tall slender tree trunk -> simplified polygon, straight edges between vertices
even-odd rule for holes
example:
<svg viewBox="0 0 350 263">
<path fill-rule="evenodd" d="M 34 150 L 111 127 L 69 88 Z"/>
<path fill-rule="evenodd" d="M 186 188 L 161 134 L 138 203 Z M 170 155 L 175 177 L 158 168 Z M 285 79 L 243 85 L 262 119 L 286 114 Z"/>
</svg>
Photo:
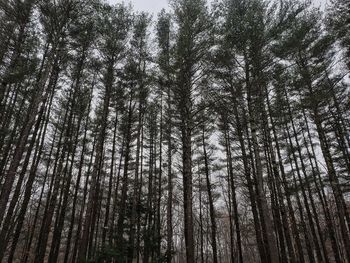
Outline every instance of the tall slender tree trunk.
<svg viewBox="0 0 350 263">
<path fill-rule="evenodd" d="M 186 258 L 188 263 L 195 262 L 194 245 L 193 219 L 192 202 L 192 148 L 191 135 L 192 133 L 190 125 L 191 121 L 187 118 L 190 116 L 184 116 L 182 123 L 181 131 L 182 135 L 182 147 L 183 152 L 182 156 L 183 170 L 183 176 L 184 198 L 184 220 L 186 252 Z M 186 110 L 187 113 L 191 111 Z"/>
<path fill-rule="evenodd" d="M 241 229 L 239 221 L 238 202 L 237 204 L 236 189 L 234 179 L 232 157 L 231 149 L 230 144 L 230 137 L 227 123 L 223 125 L 227 126 L 227 127 L 225 131 L 225 143 L 226 153 L 228 161 L 228 168 L 231 191 L 231 197 L 233 205 L 234 220 L 235 226 L 237 243 L 238 255 L 238 261 L 239 263 L 243 263 L 242 239 L 241 234 Z"/>
<path fill-rule="evenodd" d="M 125 247 L 123 233 L 124 235 L 126 209 L 127 203 L 127 199 L 129 180 L 129 164 L 131 156 L 130 155 L 131 148 L 132 124 L 132 119 L 134 107 L 133 105 L 133 94 L 131 94 L 128 109 L 127 116 L 127 120 L 125 134 L 125 146 L 124 161 L 124 165 L 122 181 L 121 196 L 119 206 L 119 212 L 116 229 L 116 234 L 117 238 L 116 242 L 116 246 L 121 257 L 126 254 L 124 252 Z"/>
<path fill-rule="evenodd" d="M 217 249 L 217 241 L 216 243 L 217 230 L 215 214 L 214 203 L 212 194 L 212 190 L 209 171 L 209 161 L 207 152 L 206 148 L 205 133 L 204 127 L 203 126 L 202 135 L 202 144 L 204 157 L 205 169 L 206 182 L 207 190 L 208 195 L 209 209 L 211 224 L 211 241 L 213 253 L 213 263 L 217 263 L 218 262 Z"/>
<path fill-rule="evenodd" d="M 35 146 L 36 139 L 32 139 L 29 145 L 19 178 L 9 206 L 8 211 L 6 215 L 0 235 L 0 261 L 3 257 L 4 253 L 6 250 L 6 248 L 8 241 L 7 237 L 9 229 L 13 229 L 14 225 L 11 222 L 15 208 L 18 202 L 20 195 L 22 186 L 27 169 L 30 159 L 32 151 Z M 42 137 L 40 133 L 45 124 L 43 118 L 47 110 L 48 106 L 45 100 L 41 106 L 38 118 L 35 125 L 32 137 L 36 138 L 39 131 L 39 138 Z M 33 162 L 33 166 L 37 162 L 36 158 L 38 155 L 38 145 L 37 145 L 35 151 Z M 53 94 L 50 96 L 49 105 L 51 106 Z M 32 183 L 26 186 L 29 187 L 28 191 L 32 191 L 31 190 Z M 29 180 L 33 180 L 34 175 L 32 173 Z M 24 203 L 29 202 L 30 197 L 26 196 L 29 199 L 24 201 Z M 40 142 L 40 140 L 38 140 L 37 144 Z"/>
<path fill-rule="evenodd" d="M 234 99 L 234 115 L 236 127 L 235 127 L 237 132 L 241 151 L 242 155 L 242 160 L 244 168 L 244 174 L 247 181 L 247 185 L 249 193 L 252 210 L 254 222 L 256 238 L 259 250 L 260 258 L 262 262 L 268 262 L 268 257 L 266 253 L 264 243 L 262 237 L 262 232 L 260 223 L 260 219 L 258 213 L 256 196 L 253 187 L 253 180 L 251 175 L 252 171 L 250 167 L 249 160 L 250 158 L 246 151 L 246 145 L 244 139 L 242 123 L 246 124 L 246 114 L 244 111 L 242 114 L 243 119 L 241 120 L 239 116 L 238 109 L 238 103 L 235 98 L 236 96 L 235 92 L 233 92 L 232 95 Z M 248 131 L 246 126 L 245 131 L 248 137 Z M 250 143 L 250 140 L 247 141 Z M 232 93 L 232 86 L 231 91 Z"/>
<path fill-rule="evenodd" d="M 24 153 L 26 149 L 26 145 L 32 129 L 34 125 L 39 107 L 42 102 L 46 100 L 47 96 L 49 95 L 49 91 L 45 91 L 46 83 L 49 77 L 54 64 L 58 62 L 54 59 L 55 47 L 52 47 L 47 59 L 46 67 L 44 71 L 37 81 L 35 90 L 36 94 L 31 101 L 29 108 L 28 113 L 25 119 L 23 128 L 21 129 L 20 136 L 16 145 L 12 159 L 8 170 L 5 176 L 0 196 L 0 222 L 2 222 L 6 208 L 7 203 L 9 199 L 12 187 L 16 178 L 17 178 L 16 174 Z"/>
<path fill-rule="evenodd" d="M 78 255 L 79 251 L 79 243 L 81 239 L 81 235 L 83 224 L 85 207 L 87 202 L 86 199 L 88 196 L 88 188 L 91 171 L 93 168 L 93 160 L 95 149 L 97 145 L 97 140 L 98 134 L 95 134 L 93 140 L 92 149 L 90 154 L 90 158 L 86 175 L 84 187 L 82 200 L 82 204 L 79 212 L 78 227 L 74 243 L 73 250 L 72 258 L 71 262 L 75 262 L 80 260 L 78 259 L 80 258 L 76 259 Z"/>
<path fill-rule="evenodd" d="M 47 200 L 47 202 L 41 228 L 38 242 L 36 250 L 35 263 L 40 263 L 44 261 L 48 239 L 53 218 L 56 207 L 58 196 L 59 198 L 60 186 L 62 180 L 66 175 L 68 171 L 69 147 L 69 140 L 71 139 L 73 126 L 73 112 L 66 108 L 65 112 L 65 116 L 63 124 L 63 131 L 62 129 L 63 137 L 58 142 L 56 162 L 54 170 L 52 174 L 52 179 Z M 74 95 L 71 91 L 68 97 L 68 101 L 74 100 Z M 61 150 L 61 144 L 63 138 L 63 144 Z"/>
<path fill-rule="evenodd" d="M 256 175 L 256 180 L 257 202 L 258 206 L 261 206 L 261 215 L 263 230 L 263 235 L 266 239 L 271 263 L 278 263 L 280 262 L 278 253 L 278 249 L 276 239 L 273 228 L 273 222 L 271 218 L 267 201 L 264 191 L 263 182 L 263 170 L 261 158 L 260 153 L 260 148 L 258 140 L 257 133 L 258 129 L 257 122 L 256 110 L 262 110 L 264 106 L 261 100 L 264 98 L 259 98 L 254 102 L 252 97 L 255 93 L 255 89 L 259 89 L 258 93 L 262 92 L 262 87 L 252 87 L 250 76 L 250 71 L 248 62 L 247 55 L 245 55 L 245 60 L 246 64 L 245 69 L 245 74 L 247 89 L 247 94 L 248 112 L 252 143 L 253 153 L 255 161 Z M 256 103 L 255 110 L 253 107 L 253 103 Z M 262 94 L 257 94 L 258 96 Z"/>
<path fill-rule="evenodd" d="M 113 75 L 115 59 L 112 57 L 108 59 L 107 70 L 105 77 L 105 92 L 103 100 L 103 106 L 102 113 L 99 125 L 99 131 L 96 143 L 96 154 L 92 172 L 91 177 L 91 181 L 88 200 L 86 213 L 84 222 L 84 226 L 79 250 L 78 261 L 83 263 L 86 258 L 88 251 L 89 241 L 93 234 L 93 228 L 95 224 L 98 203 L 99 191 L 99 186 L 100 184 L 99 179 L 102 167 L 103 159 L 103 154 L 106 135 L 108 124 L 109 109 L 112 89 L 114 78 L 114 73 Z"/>
<path fill-rule="evenodd" d="M 89 117 L 91 106 L 92 96 L 94 84 L 93 84 L 91 89 L 90 98 L 85 117 L 86 118 L 84 128 L 84 134 L 82 142 L 82 148 L 79 162 L 78 171 L 77 177 L 74 189 L 73 199 L 72 210 L 72 214 L 70 220 L 68 235 L 66 243 L 66 247 L 64 259 L 64 262 L 67 263 L 69 258 L 71 240 L 72 240 L 74 224 L 75 223 L 76 209 L 79 188 L 83 171 L 83 169 L 85 162 L 85 154 L 87 154 L 86 149 L 87 151 L 87 133 L 88 131 L 90 118 Z"/>
<path fill-rule="evenodd" d="M 140 99 L 139 103 L 139 107 L 138 111 L 139 111 L 138 121 L 136 149 L 135 172 L 134 184 L 134 188 L 132 200 L 131 223 L 130 222 L 131 227 L 129 240 L 128 261 L 128 262 L 132 263 L 134 256 L 135 233 L 137 229 L 136 221 L 139 216 L 139 214 L 137 210 L 138 202 L 140 198 L 141 192 L 140 194 L 139 170 L 140 158 L 141 136 L 141 132 L 143 124 L 143 103 Z"/>
<path fill-rule="evenodd" d="M 322 126 L 322 120 L 320 114 L 318 105 L 314 103 L 311 108 L 311 111 L 313 116 L 313 120 L 316 126 L 316 130 L 319 138 L 321 150 L 326 163 L 327 171 L 330 183 L 335 199 L 337 209 L 339 216 L 339 220 L 342 238 L 344 243 L 346 254 L 348 261 L 350 261 L 350 240 L 349 235 L 350 223 L 350 219 L 349 215 L 342 191 L 339 185 L 339 181 L 334 166 L 327 137 L 324 129 Z M 314 95 L 314 91 L 310 75 L 309 70 L 304 60 L 299 52 L 300 67 L 303 71 L 303 77 L 307 86 L 309 94 L 311 97 Z"/>
<path fill-rule="evenodd" d="M 103 225 L 102 234 L 102 248 L 104 249 L 106 245 L 105 245 L 108 228 L 110 232 L 109 226 L 110 214 L 110 210 L 112 194 L 113 181 L 115 161 L 116 145 L 117 126 L 118 124 L 118 113 L 116 110 L 116 116 L 115 116 L 113 132 L 112 143 L 111 163 L 110 166 L 109 179 L 108 188 L 107 199 L 105 217 Z"/>
</svg>

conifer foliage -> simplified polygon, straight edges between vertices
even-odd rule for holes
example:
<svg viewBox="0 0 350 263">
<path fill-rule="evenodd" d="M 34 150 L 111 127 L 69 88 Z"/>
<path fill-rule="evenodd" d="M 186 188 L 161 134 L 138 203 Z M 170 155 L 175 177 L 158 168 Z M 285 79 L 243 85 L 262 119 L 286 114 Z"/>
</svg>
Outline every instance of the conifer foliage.
<svg viewBox="0 0 350 263">
<path fill-rule="evenodd" d="M 334 0 L 322 10 L 310 1 L 271 0 L 170 0 L 168 8 L 155 16 L 134 10 L 132 6 L 123 3 L 111 4 L 103 0 L 0 0 L 0 262 L 65 262 L 115 262 L 119 263 L 184 262 L 241 263 L 245 262 L 282 263 L 350 262 L 350 1 Z"/>
</svg>

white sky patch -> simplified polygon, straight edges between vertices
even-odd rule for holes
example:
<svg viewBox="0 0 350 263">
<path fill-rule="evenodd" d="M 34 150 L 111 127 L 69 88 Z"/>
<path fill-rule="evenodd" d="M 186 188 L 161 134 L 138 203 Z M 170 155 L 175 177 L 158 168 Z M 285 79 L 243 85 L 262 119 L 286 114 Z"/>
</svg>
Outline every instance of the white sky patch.
<svg viewBox="0 0 350 263">
<path fill-rule="evenodd" d="M 134 10 L 139 11 L 145 11 L 155 15 L 163 9 L 163 8 L 168 9 L 169 7 L 169 1 L 167 0 L 107 0 L 107 1 L 112 4 L 125 2 L 123 3 L 131 3 L 131 4 L 134 8 Z"/>
<path fill-rule="evenodd" d="M 125 2 L 123 3 L 131 3 L 135 10 L 138 11 L 145 11 L 155 15 L 159 12 L 160 12 L 162 8 L 169 9 L 169 0 L 107 0 L 107 1 L 112 4 Z M 319 7 L 323 8 L 327 5 L 325 4 L 330 4 L 330 0 L 312 0 L 315 6 L 321 6 Z"/>
</svg>

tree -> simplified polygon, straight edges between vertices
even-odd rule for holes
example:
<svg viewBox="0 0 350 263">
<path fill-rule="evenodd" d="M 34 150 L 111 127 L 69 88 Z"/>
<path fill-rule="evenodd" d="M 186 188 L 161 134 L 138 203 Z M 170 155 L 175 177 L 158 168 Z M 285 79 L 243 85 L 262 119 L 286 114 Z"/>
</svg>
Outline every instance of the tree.
<svg viewBox="0 0 350 263">
<path fill-rule="evenodd" d="M 350 5 L 348 1 L 344 0 L 333 0 L 329 8 L 327 16 L 327 20 L 326 22 L 331 32 L 335 37 L 335 38 L 339 40 L 342 46 L 346 52 L 346 63 L 349 69 L 350 67 L 350 59 L 349 61 L 350 54 L 350 50 L 349 27 L 349 15 Z"/>
<path fill-rule="evenodd" d="M 176 42 L 176 60 L 175 64 L 176 72 L 176 76 L 174 94 L 176 106 L 180 116 L 181 144 L 182 142 L 182 166 L 184 194 L 184 222 L 185 232 L 186 254 L 187 262 L 195 262 L 194 246 L 194 242 L 192 200 L 192 131 L 194 127 L 193 119 L 193 115 L 195 111 L 194 96 L 196 85 L 196 78 L 202 69 L 200 63 L 206 51 L 208 44 L 206 39 L 208 31 L 208 27 L 207 12 L 205 2 L 201 0 L 180 0 L 173 3 L 175 14 L 175 20 L 179 27 Z"/>
<path fill-rule="evenodd" d="M 96 222 L 97 211 L 100 187 L 100 179 L 103 161 L 103 157 L 104 147 L 108 124 L 109 110 L 115 79 L 114 69 L 118 61 L 122 59 L 124 55 L 123 48 L 128 33 L 130 20 L 129 17 L 129 11 L 126 6 L 120 5 L 115 7 L 111 7 L 107 5 L 103 5 L 99 7 L 103 10 L 99 19 L 97 27 L 101 30 L 100 49 L 104 67 L 102 72 L 104 89 L 102 95 L 103 99 L 102 108 L 97 120 L 98 130 L 99 130 L 96 143 L 96 154 L 93 168 L 91 176 L 92 181 L 91 182 L 89 192 L 89 198 L 84 222 L 84 226 L 78 255 L 79 261 L 84 261 L 88 251 L 89 241 L 93 232 L 94 226 Z"/>
<path fill-rule="evenodd" d="M 0 260 L 6 262 L 220 262 L 224 263 L 245 262 L 350 262 L 349 174 L 350 170 L 350 114 L 348 65 L 348 3 L 342 0 L 336 1 L 324 11 L 313 7 L 311 2 L 294 1 L 220 0 L 208 3 L 204 0 L 171 0 L 169 14 L 163 9 L 154 21 L 148 13 L 133 11 L 132 7 L 121 4 L 112 5 L 100 0 L 53 0 L 0 0 L 0 215 Z"/>
<path fill-rule="evenodd" d="M 173 70 L 171 62 L 171 57 L 173 52 L 173 48 L 171 45 L 171 16 L 165 12 L 164 8 L 159 15 L 157 25 L 157 36 L 159 48 L 160 49 L 159 54 L 158 62 L 160 70 L 160 79 L 161 93 L 165 89 L 166 97 L 166 120 L 165 135 L 167 143 L 167 178 L 168 182 L 167 211 L 167 248 L 166 255 L 168 263 L 171 263 L 173 250 L 173 215 L 172 211 L 173 207 L 173 174 L 172 169 L 173 148 L 172 144 L 173 122 L 173 92 L 172 92 L 174 83 L 173 78 Z"/>
</svg>

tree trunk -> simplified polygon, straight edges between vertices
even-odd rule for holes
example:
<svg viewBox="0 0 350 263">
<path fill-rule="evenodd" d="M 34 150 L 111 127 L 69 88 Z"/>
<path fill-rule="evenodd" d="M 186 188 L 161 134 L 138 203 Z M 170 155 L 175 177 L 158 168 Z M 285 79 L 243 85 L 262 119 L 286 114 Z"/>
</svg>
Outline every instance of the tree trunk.
<svg viewBox="0 0 350 263">
<path fill-rule="evenodd" d="M 130 159 L 131 135 L 133 110 L 134 110 L 132 104 L 133 94 L 131 94 L 129 104 L 127 116 L 127 120 L 125 134 L 125 144 L 124 165 L 122 183 L 121 193 L 121 197 L 119 207 L 119 212 L 116 229 L 116 237 L 117 235 L 116 246 L 119 253 L 119 257 L 122 258 L 126 255 L 124 249 L 125 249 L 124 240 L 124 236 L 123 238 L 124 233 L 125 223 L 124 225 L 126 211 L 128 186 L 129 182 L 128 183 L 129 163 Z"/>
<path fill-rule="evenodd" d="M 206 181 L 207 191 L 208 195 L 209 209 L 211 224 L 211 235 L 212 243 L 211 241 L 213 253 L 213 263 L 217 263 L 218 262 L 217 253 L 217 248 L 216 235 L 217 237 L 216 228 L 217 230 L 216 224 L 215 211 L 214 207 L 214 203 L 212 195 L 212 189 L 210 180 L 209 167 L 209 161 L 207 152 L 206 148 L 205 133 L 204 128 L 203 126 L 202 135 L 202 144 L 204 157 L 205 171 Z"/>
<path fill-rule="evenodd" d="M 89 198 L 87 204 L 87 208 L 84 223 L 84 225 L 81 242 L 79 248 L 78 262 L 83 262 L 86 258 L 88 250 L 89 240 L 93 234 L 92 229 L 95 223 L 98 203 L 99 189 L 100 183 L 98 179 L 102 169 L 104 147 L 106 135 L 108 124 L 108 119 L 110 102 L 113 82 L 114 80 L 113 69 L 114 71 L 114 58 L 110 58 L 107 65 L 107 72 L 105 78 L 105 92 L 103 100 L 103 105 L 102 114 L 100 118 L 99 131 L 96 143 L 96 154 L 92 172 L 91 177 L 91 183 L 89 193 Z"/>
</svg>

